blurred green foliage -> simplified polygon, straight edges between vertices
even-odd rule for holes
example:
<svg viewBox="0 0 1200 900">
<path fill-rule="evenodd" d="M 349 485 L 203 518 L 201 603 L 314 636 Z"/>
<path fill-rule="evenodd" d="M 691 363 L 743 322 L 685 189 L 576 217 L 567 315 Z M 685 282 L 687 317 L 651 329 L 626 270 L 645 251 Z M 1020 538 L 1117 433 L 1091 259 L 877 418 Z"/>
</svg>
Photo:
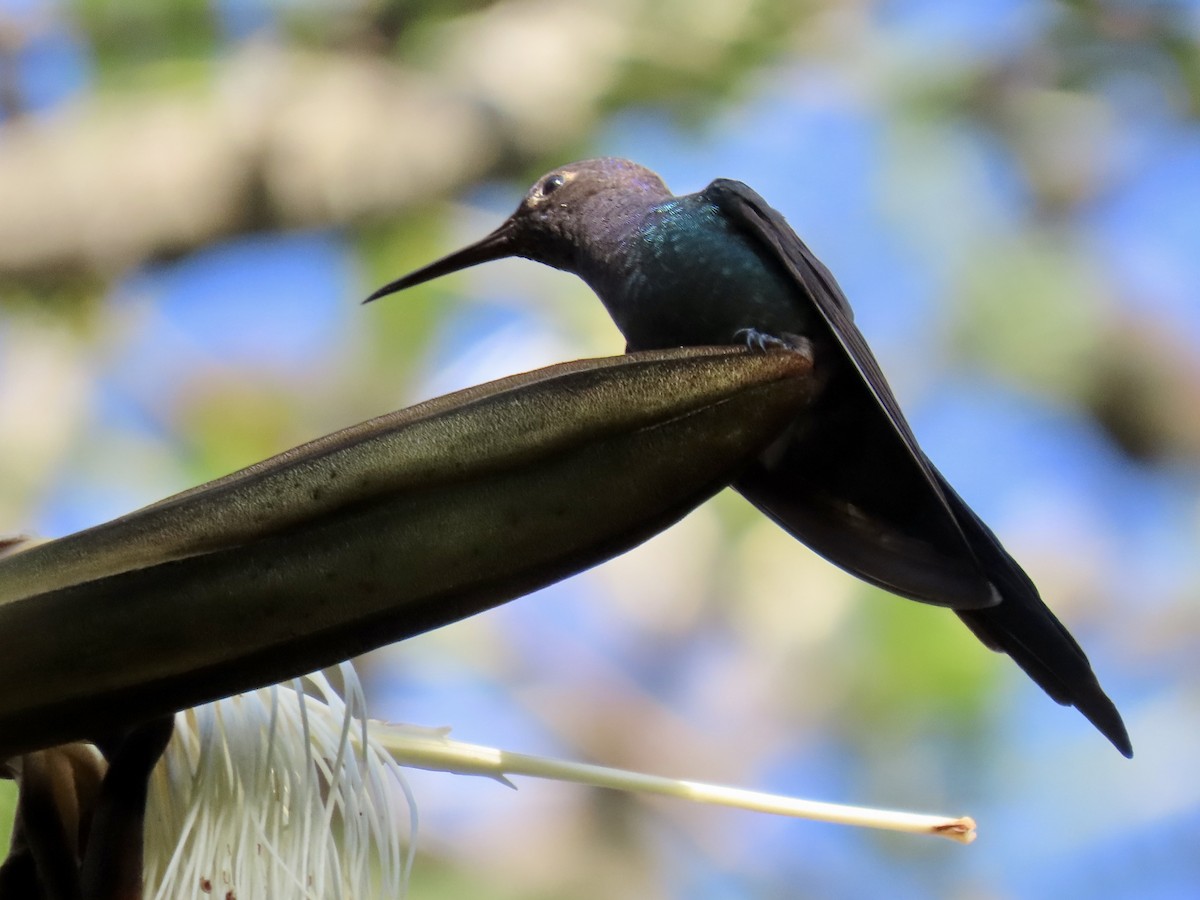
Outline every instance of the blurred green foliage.
<svg viewBox="0 0 1200 900">
<path fill-rule="evenodd" d="M 6 780 L 0 780 L 0 847 L 8 848 L 11 837 L 11 831 L 17 804 L 17 791 L 15 782 Z"/>
<path fill-rule="evenodd" d="M 936 275 L 924 282 L 939 315 L 927 342 L 904 351 L 927 369 L 897 382 L 911 397 L 966 378 L 991 378 L 1103 427 L 1140 473 L 1193 468 L 1200 455 L 1200 379 L 1166 319 L 1134 321 L 1121 307 L 1123 287 L 1077 230 L 1097 200 L 1120 185 L 1138 159 L 1115 96 L 1158 109 L 1165 128 L 1193 129 L 1200 110 L 1200 39 L 1186 4 L 1078 0 L 1027 4 L 1035 22 L 1014 39 L 979 46 L 892 30 L 887 17 L 912 4 L 772 1 L 640 3 L 611 5 L 616 63 L 573 103 L 594 105 L 599 116 L 579 115 L 573 104 L 542 111 L 573 126 L 534 147 L 520 147 L 500 130 L 494 157 L 438 197 L 469 191 L 476 179 L 508 179 L 521 187 L 552 164 L 611 149 L 595 142 L 608 117 L 631 109 L 671 125 L 678 154 L 743 120 L 721 118 L 746 98 L 786 97 L 797 69 L 820 70 L 815 106 L 870 116 L 886 148 L 870 185 L 841 185 L 847 195 L 869 190 L 877 211 Z M 585 598 L 531 598 L 530 604 L 562 604 L 566 633 L 544 624 L 522 643 L 506 611 L 373 662 L 382 680 L 419 684 L 421 664 L 463 694 L 469 672 L 517 697 L 494 716 L 505 723 L 533 720 L 569 754 L 618 763 L 641 747 L 656 766 L 687 774 L 772 771 L 783 746 L 802 759 L 825 742 L 861 750 L 813 794 L 874 782 L 904 798 L 978 789 L 1001 821 L 966 861 L 890 840 L 897 864 L 873 883 L 875 896 L 1022 896 L 1010 881 L 1040 864 L 1033 844 L 1044 844 L 1078 897 L 1116 889 L 1087 880 L 1097 858 L 1064 837 L 1111 817 L 1158 823 L 1153 778 L 1187 790 L 1185 772 L 1131 777 L 1124 806 L 1101 809 L 1101 787 L 1126 776 L 1074 752 L 1095 742 L 1049 747 L 1055 738 L 1036 737 L 1069 801 L 1035 808 L 1009 746 L 987 746 L 1012 694 L 1046 706 L 1007 661 L 984 652 L 954 617 L 850 584 L 803 550 L 789 548 L 771 597 L 747 601 L 736 573 L 759 564 L 746 536 L 760 517 L 741 501 L 720 498 L 718 537 L 692 551 L 647 549 L 639 574 L 701 566 L 714 580 L 657 620 L 646 615 L 637 585 L 586 581 Z M 262 458 L 305 439 L 401 405 L 428 388 L 431 369 L 499 352 L 485 340 L 463 352 L 430 349 L 458 324 L 470 276 L 437 282 L 362 310 L 356 298 L 471 237 L 460 214 L 426 196 L 412 206 L 310 226 L 338 228 L 360 264 L 342 299 L 349 333 L 331 355 L 292 366 L 210 358 L 183 340 L 174 347 L 198 372 L 172 388 L 165 410 L 139 398 L 101 424 L 99 383 L 137 343 L 139 317 L 152 317 L 157 298 L 108 295 L 138 260 L 82 274 L 57 264 L 37 278 L 0 272 L 0 312 L 32 377 L 21 393 L 33 409 L 55 411 L 25 432 L 0 435 L 0 514 L 18 528 L 64 492 L 92 502 L 102 483 L 115 513 Z M 1199 515 L 1141 570 L 1130 557 L 1165 538 L 1163 525 L 1123 547 L 1085 505 L 1077 520 L 1037 522 L 1051 578 L 1075 601 L 1074 619 L 1108 616 L 1109 666 L 1133 671 L 1126 697 L 1145 696 L 1154 672 L 1181 671 L 1196 649 L 1187 627 L 1198 584 L 1165 568 L 1195 545 Z M 627 852 L 644 835 L 619 816 L 593 822 L 586 800 L 532 813 L 569 823 L 539 861 L 513 857 L 505 870 L 483 843 L 517 839 L 524 824 L 516 807 L 529 793 L 478 815 L 501 823 L 491 837 L 418 858 L 412 896 L 602 897 L 620 867 L 671 868 Z M 440 65 L 455 35 L 509 9 L 549 17 L 573 5 L 396 0 L 392 2 L 272 4 L 268 44 L 389 64 L 462 98 L 473 90 Z M 68 10 L 95 63 L 94 85 L 115 108 L 146 87 L 193 94 L 208 89 L 239 40 L 223 32 L 213 3 L 77 0 Z M 530 269 L 519 288 L 505 287 L 516 309 L 545 323 L 560 356 L 616 352 L 620 344 L 585 287 Z M 769 858 L 762 866 L 784 873 L 762 896 L 834 896 L 875 855 L 832 836 Z M 653 851 L 704 859 L 724 876 L 758 854 L 686 811 L 665 811 Z M 735 662 L 699 662 L 692 656 L 721 643 L 704 626 L 736 619 L 729 609 L 753 601 L 761 641 Z M 652 685 L 630 685 L 569 629 L 578 628 L 645 651 Z M 810 184 L 813 172 L 789 167 L 788 144 L 825 135 L 750 134 L 755 145 L 778 147 L 776 183 Z M 661 699 L 672 687 L 715 719 L 706 730 Z M 538 44 L 517 40 L 491 73 L 497 82 Z M 804 643 L 794 633 L 810 607 L 820 607 L 821 642 Z M 1194 722 L 1195 702 L 1162 698 L 1171 722 Z M 1172 737 L 1150 712 L 1132 721 L 1160 745 Z M 1057 832 L 1032 836 L 1029 822 L 1004 822 L 1024 809 Z M 1192 834 L 1169 823 L 1143 842 L 1172 848 L 1168 834 Z M 1154 599 L 1112 600 L 1134 578 Z M 531 657 L 557 641 L 562 656 L 541 670 Z M 1069 711 L 1050 709 L 1064 733 L 1083 734 Z M 462 825 L 432 815 L 434 840 Z M 483 119 L 503 117 L 491 97 L 476 104 Z M 1011 206 L 987 207 L 999 181 Z M 236 238 L 244 222 L 196 242 Z M 513 368 L 539 364 L 521 345 Z M 508 875 L 477 874 L 481 857 Z M 529 890 L 519 872 L 545 879 Z M 958 782 L 947 758 L 969 772 Z M 1181 490 L 1158 486 L 1184 506 Z M 406 123 L 419 136 L 427 121 Z"/>
</svg>

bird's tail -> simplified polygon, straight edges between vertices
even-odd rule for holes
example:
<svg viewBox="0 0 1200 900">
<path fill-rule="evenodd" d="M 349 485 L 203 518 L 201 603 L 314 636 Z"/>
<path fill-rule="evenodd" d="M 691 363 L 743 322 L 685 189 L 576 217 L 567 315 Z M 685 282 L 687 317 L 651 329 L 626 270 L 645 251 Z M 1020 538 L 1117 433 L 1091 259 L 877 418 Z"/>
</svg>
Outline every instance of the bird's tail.
<svg viewBox="0 0 1200 900">
<path fill-rule="evenodd" d="M 1008 654 L 1054 701 L 1075 707 L 1127 757 L 1132 753 L 1129 738 L 1117 709 L 1101 688 L 1082 649 L 1042 600 L 1034 584 L 993 534 L 926 459 L 919 460 L 879 429 L 883 420 L 871 417 L 829 422 L 826 416 L 810 425 L 810 434 L 793 434 L 784 440 L 778 458 L 759 459 L 734 483 L 737 489 L 784 529 L 830 561 L 866 581 L 911 599 L 951 608 L 987 647 Z"/>
<path fill-rule="evenodd" d="M 1118 710 L 1102 689 L 1082 648 L 1042 600 L 1033 582 L 1007 552 L 990 530 L 942 478 L 942 488 L 973 551 L 1002 598 L 1001 602 L 989 608 L 956 611 L 962 620 L 983 643 L 992 649 L 1009 655 L 1048 695 L 1061 704 L 1075 707 L 1126 757 L 1132 757 L 1132 744 Z"/>
</svg>

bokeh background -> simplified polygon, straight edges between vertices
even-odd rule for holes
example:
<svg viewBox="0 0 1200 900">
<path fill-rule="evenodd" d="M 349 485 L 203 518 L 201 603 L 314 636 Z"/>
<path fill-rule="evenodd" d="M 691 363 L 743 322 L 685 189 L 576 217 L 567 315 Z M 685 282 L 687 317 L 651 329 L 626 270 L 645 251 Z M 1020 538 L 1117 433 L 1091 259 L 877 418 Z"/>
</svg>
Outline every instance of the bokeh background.
<svg viewBox="0 0 1200 900">
<path fill-rule="evenodd" d="M 895 599 L 843 575 L 786 537 L 736 496 L 725 494 L 628 556 L 483 616 L 378 652 L 361 663 L 377 717 L 448 726 L 464 740 L 832 800 L 975 815 L 981 838 L 971 848 L 531 782 L 515 793 L 487 780 L 413 773 L 422 820 L 413 898 L 1200 897 L 1200 2 L 997 0 L 635 0 L 396 2 L 361 0 L 0 0 L 0 529 L 54 536 L 94 524 L 331 430 L 451 389 L 568 358 L 619 353 L 624 344 L 595 299 L 575 279 L 519 261 L 496 263 L 365 308 L 357 301 L 377 285 L 491 230 L 543 170 L 584 155 L 625 155 L 657 170 L 677 192 L 697 190 L 718 175 L 746 180 L 779 209 L 839 277 L 926 450 L 1023 563 L 1082 643 L 1129 724 L 1137 756 L 1126 762 L 1074 712 L 1054 706 L 1007 660 L 986 652 L 950 614 Z"/>
</svg>

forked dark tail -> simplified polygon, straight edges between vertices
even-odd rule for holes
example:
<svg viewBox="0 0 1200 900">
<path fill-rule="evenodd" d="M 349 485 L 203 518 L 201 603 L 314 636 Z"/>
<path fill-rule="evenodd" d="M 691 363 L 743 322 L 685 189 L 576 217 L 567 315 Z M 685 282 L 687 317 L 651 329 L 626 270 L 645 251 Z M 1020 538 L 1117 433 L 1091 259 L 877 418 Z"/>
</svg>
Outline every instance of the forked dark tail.
<svg viewBox="0 0 1200 900">
<path fill-rule="evenodd" d="M 942 486 L 975 554 L 1003 599 L 991 608 L 956 612 L 981 641 L 991 649 L 1008 654 L 1048 695 L 1061 704 L 1076 707 L 1125 757 L 1132 757 L 1132 745 L 1122 718 L 1112 701 L 1103 691 L 1082 648 L 1042 600 L 1033 582 L 1005 550 L 991 531 L 943 479 Z"/>
<path fill-rule="evenodd" d="M 901 443 L 884 417 L 856 415 L 854 403 L 844 403 L 813 416 L 743 473 L 733 486 L 789 533 L 835 564 L 866 581 L 902 596 L 952 609 L 987 647 L 1008 654 L 1054 701 L 1075 707 L 1126 756 L 1133 755 L 1129 738 L 1117 709 L 1101 688 L 1082 649 L 1042 600 L 1034 584 L 993 534 L 922 454 Z"/>
</svg>

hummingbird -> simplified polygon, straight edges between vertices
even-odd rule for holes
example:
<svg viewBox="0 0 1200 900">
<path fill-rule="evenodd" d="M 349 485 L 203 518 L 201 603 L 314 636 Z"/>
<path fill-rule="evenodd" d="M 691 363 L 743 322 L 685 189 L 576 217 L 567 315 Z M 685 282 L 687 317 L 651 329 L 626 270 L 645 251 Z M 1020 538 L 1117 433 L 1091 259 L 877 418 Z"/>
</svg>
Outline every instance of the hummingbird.
<svg viewBox="0 0 1200 900">
<path fill-rule="evenodd" d="M 626 351 L 744 342 L 754 348 L 786 347 L 809 356 L 820 388 L 813 404 L 799 414 L 786 433 L 741 473 L 732 486 L 766 515 L 825 559 L 867 582 L 904 597 L 952 610 L 987 647 L 1008 654 L 1055 702 L 1076 707 L 1125 757 L 1133 756 L 1130 740 L 1118 710 L 1102 689 L 1083 650 L 1041 598 L 1032 580 L 923 453 L 835 278 L 779 214 L 745 183 L 719 178 L 697 193 L 675 196 L 651 170 L 625 159 L 597 158 L 561 166 L 538 179 L 509 218 L 481 240 L 377 289 L 364 303 L 486 261 L 520 256 L 579 276 L 596 293 L 626 340 Z"/>
</svg>

